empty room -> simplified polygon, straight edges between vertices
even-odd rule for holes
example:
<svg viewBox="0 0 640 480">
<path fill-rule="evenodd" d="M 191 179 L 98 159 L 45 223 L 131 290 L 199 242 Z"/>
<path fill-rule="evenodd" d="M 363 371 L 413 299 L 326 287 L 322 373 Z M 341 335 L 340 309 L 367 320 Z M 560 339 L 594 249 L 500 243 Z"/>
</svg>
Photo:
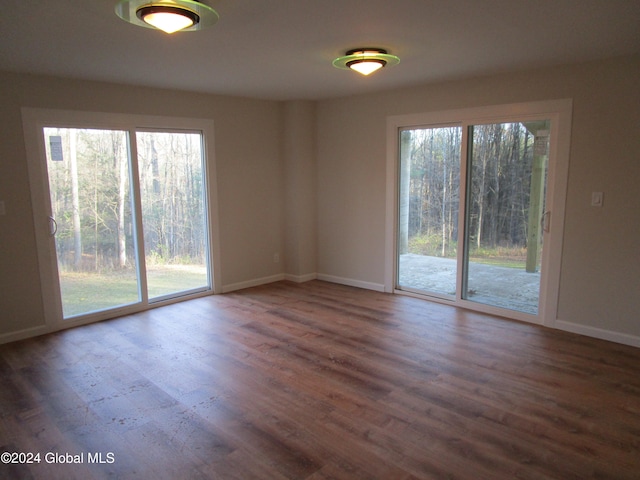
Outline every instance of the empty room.
<svg viewBox="0 0 640 480">
<path fill-rule="evenodd" d="M 638 479 L 640 465 L 640 0 L 340 1 L 109 0 L 50 2 L 9 0 L 0 17 L 0 477 L 11 479 L 559 479 Z"/>
</svg>

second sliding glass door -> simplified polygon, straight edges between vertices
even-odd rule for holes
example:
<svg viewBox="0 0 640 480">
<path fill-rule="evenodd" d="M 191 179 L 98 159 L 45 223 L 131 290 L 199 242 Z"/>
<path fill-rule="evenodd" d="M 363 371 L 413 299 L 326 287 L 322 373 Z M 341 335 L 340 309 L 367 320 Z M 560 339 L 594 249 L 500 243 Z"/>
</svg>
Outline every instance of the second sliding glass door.
<svg viewBox="0 0 640 480">
<path fill-rule="evenodd" d="M 149 297 L 151 301 L 167 296 L 172 296 L 195 289 L 209 288 L 208 261 L 208 246 L 202 145 L 201 134 L 186 132 L 138 131 L 136 135 L 139 171 L 147 287 Z"/>
<path fill-rule="evenodd" d="M 545 200 L 549 134 L 549 120 L 526 122 L 494 123 L 468 126 L 469 144 L 467 158 L 467 194 L 464 245 L 463 299 L 475 302 L 537 315 L 540 295 L 540 264 L 543 233 L 546 227 Z"/>
<path fill-rule="evenodd" d="M 538 315 L 540 291 L 542 234 L 548 227 L 548 217 L 545 213 L 546 178 L 550 133 L 550 120 L 542 118 L 534 120 L 403 128 L 399 132 L 399 185 L 397 239 L 397 289 L 458 301 L 471 302 L 530 315 Z"/>
</svg>

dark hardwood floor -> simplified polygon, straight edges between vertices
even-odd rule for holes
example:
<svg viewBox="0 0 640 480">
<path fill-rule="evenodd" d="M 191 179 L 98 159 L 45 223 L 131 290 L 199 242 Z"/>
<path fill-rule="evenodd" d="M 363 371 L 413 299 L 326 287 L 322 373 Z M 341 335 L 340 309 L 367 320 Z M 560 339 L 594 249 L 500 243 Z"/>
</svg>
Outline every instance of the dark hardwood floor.
<svg viewBox="0 0 640 480">
<path fill-rule="evenodd" d="M 416 299 L 315 281 L 302 284 L 284 282 L 195 300 L 0 347 L 0 451 L 40 454 L 40 464 L 0 464 L 0 478 L 30 479 L 152 478 L 157 479 L 475 479 L 640 479 L 640 349 L 461 310 Z M 81 463 L 59 463 L 71 459 Z"/>
</svg>

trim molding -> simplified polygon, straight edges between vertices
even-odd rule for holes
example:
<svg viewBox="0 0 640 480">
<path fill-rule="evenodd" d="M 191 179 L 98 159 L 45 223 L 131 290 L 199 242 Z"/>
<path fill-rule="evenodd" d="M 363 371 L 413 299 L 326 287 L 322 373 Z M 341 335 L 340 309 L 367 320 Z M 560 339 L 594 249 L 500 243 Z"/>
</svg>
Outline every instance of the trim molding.
<svg viewBox="0 0 640 480">
<path fill-rule="evenodd" d="M 0 344 L 3 344 L 21 340 L 46 334 L 52 332 L 52 330 L 49 326 L 45 325 L 40 325 L 42 326 L 33 327 L 0 335 Z"/>
<path fill-rule="evenodd" d="M 226 285 L 223 286 L 222 293 L 226 293 L 241 289 L 248 288 L 284 280 L 292 281 L 298 283 L 302 283 L 316 279 L 333 283 L 341 284 L 380 292 L 384 292 L 384 285 L 376 283 L 363 281 L 355 279 L 341 277 L 325 274 L 315 273 L 311 273 L 303 275 L 282 274 L 274 275 Z"/>
<path fill-rule="evenodd" d="M 311 273 L 307 274 L 301 275 L 285 274 L 283 279 L 297 283 L 302 283 L 313 280 L 317 279 L 317 274 L 315 273 Z"/>
<path fill-rule="evenodd" d="M 237 290 L 243 289 L 275 282 L 280 281 L 285 279 L 285 273 L 274 275 L 245 281 L 226 285 L 223 285 L 222 289 L 222 293 L 228 293 Z"/>
<path fill-rule="evenodd" d="M 537 323 L 553 328 L 558 309 L 558 295 L 564 227 L 565 208 L 570 152 L 573 99 L 552 100 L 493 105 L 431 112 L 387 116 L 386 184 L 384 281 L 385 291 L 393 293 L 397 272 L 397 241 L 396 234 L 399 211 L 398 207 L 399 171 L 399 129 L 407 127 L 438 127 L 450 125 L 462 126 L 460 188 L 462 193 L 465 189 L 464 185 L 466 162 L 464 157 L 468 152 L 467 127 L 476 123 L 508 122 L 546 119 L 551 120 L 551 137 L 557 140 L 550 142 L 547 179 L 546 208 L 553 212 L 552 228 L 545 235 L 545 246 L 542 257 L 540 293 L 540 306 Z M 455 305 L 481 311 L 472 304 L 464 304 L 458 292 Z M 459 224 L 461 234 L 465 211 L 464 203 L 460 203 Z M 463 259 L 459 252 L 458 259 L 458 283 L 461 279 L 460 275 Z M 517 320 L 529 321 L 529 319 L 509 314 L 498 313 Z"/>
<path fill-rule="evenodd" d="M 555 324 L 553 328 L 604 340 L 626 345 L 640 348 L 640 336 L 633 335 L 579 324 L 572 322 L 560 320 L 556 320 Z"/>
<path fill-rule="evenodd" d="M 318 273 L 316 278 L 319 280 L 361 288 L 380 292 L 384 292 L 385 288 L 384 284 L 375 283 L 362 281 L 360 280 L 341 277 Z"/>
</svg>

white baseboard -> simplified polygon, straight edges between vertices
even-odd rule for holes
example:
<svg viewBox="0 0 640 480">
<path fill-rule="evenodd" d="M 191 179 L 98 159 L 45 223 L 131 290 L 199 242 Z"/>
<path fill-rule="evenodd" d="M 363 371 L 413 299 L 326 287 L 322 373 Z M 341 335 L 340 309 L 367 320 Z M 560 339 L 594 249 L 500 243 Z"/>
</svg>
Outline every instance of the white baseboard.
<svg viewBox="0 0 640 480">
<path fill-rule="evenodd" d="M 640 348 L 640 337 L 633 335 L 603 329 L 574 323 L 569 321 L 555 320 L 554 328 L 595 338 Z"/>
<path fill-rule="evenodd" d="M 0 335 L 0 344 L 12 342 L 42 335 L 54 331 L 46 325 L 41 325 L 43 326 L 39 326 L 26 329 L 5 334 Z"/>
<path fill-rule="evenodd" d="M 285 274 L 284 279 L 290 281 L 292 281 L 296 283 L 302 283 L 313 280 L 317 279 L 317 274 L 315 273 L 311 273 L 309 274 L 301 275 Z"/>
<path fill-rule="evenodd" d="M 259 278 L 222 286 L 222 293 L 226 293 L 242 289 L 258 286 L 283 280 L 288 280 L 298 283 L 302 283 L 316 279 L 333 283 L 346 285 L 375 291 L 384 292 L 384 285 L 370 282 L 324 274 L 313 273 L 302 275 L 283 274 L 285 273 L 266 277 Z"/>
<path fill-rule="evenodd" d="M 384 284 L 380 284 L 353 279 L 347 278 L 324 274 L 318 273 L 316 279 L 339 284 L 341 284 L 376 291 L 381 292 L 385 292 Z"/>
<path fill-rule="evenodd" d="M 285 275 L 283 273 L 279 274 L 250 280 L 227 285 L 223 285 L 222 289 L 222 293 L 226 293 L 238 290 L 257 286 L 275 282 L 280 281 L 285 279 Z"/>
</svg>

